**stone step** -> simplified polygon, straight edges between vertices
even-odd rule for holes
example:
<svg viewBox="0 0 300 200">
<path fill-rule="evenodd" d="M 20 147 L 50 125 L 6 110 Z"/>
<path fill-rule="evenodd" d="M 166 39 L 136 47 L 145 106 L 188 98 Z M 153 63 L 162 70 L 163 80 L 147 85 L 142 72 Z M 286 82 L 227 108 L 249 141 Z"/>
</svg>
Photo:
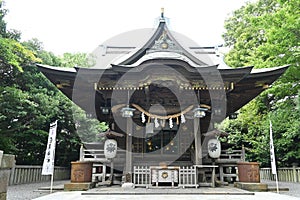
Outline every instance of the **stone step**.
<svg viewBox="0 0 300 200">
<path fill-rule="evenodd" d="M 234 185 L 235 187 L 249 191 L 265 192 L 268 191 L 268 185 L 263 183 L 255 183 L 239 182 L 235 182 Z"/>
<path fill-rule="evenodd" d="M 64 184 L 64 190 L 67 191 L 86 191 L 90 189 L 95 187 L 95 183 L 68 183 Z"/>
</svg>

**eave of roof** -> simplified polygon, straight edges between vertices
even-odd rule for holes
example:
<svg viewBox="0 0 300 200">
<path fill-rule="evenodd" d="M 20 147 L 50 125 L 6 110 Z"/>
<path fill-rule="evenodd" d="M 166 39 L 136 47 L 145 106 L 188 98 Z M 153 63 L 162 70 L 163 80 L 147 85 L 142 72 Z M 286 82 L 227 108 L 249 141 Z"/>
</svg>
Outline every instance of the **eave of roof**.
<svg viewBox="0 0 300 200">
<path fill-rule="evenodd" d="M 63 72 L 76 73 L 76 72 L 75 68 L 59 67 L 52 66 L 48 65 L 40 64 L 36 64 L 37 67 L 41 70 L 47 71 L 48 70 L 58 71 Z"/>
</svg>

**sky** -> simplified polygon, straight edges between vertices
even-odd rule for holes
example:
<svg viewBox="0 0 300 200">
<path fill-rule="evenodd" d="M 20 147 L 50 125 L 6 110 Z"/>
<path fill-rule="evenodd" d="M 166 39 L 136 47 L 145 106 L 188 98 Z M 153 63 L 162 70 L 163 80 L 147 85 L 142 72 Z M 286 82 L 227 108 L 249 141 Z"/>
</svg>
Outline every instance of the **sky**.
<svg viewBox="0 0 300 200">
<path fill-rule="evenodd" d="M 21 31 L 22 35 L 22 41 L 36 38 L 43 43 L 45 51 L 51 51 L 57 55 L 60 55 L 66 52 L 75 53 L 79 52 L 90 53 L 100 44 L 118 34 L 136 29 L 149 28 L 155 28 L 157 20 L 160 15 L 162 6 L 164 9 L 164 14 L 168 19 L 170 29 L 185 35 L 201 46 L 216 46 L 224 43 L 221 35 L 224 33 L 224 20 L 235 10 L 244 5 L 247 0 L 84 0 L 5 0 L 5 6 L 9 11 L 5 19 L 7 23 L 8 29 L 15 29 Z"/>
</svg>

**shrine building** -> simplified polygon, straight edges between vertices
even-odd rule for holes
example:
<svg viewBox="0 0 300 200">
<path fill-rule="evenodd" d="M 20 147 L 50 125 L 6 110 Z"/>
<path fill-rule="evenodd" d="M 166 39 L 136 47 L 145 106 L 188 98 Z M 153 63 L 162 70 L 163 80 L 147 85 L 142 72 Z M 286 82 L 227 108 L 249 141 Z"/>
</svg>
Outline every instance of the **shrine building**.
<svg viewBox="0 0 300 200">
<path fill-rule="evenodd" d="M 111 144 L 87 144 L 82 137 L 84 144 L 80 160 L 90 160 L 97 166 L 103 167 L 98 178 L 98 182 L 113 181 L 115 174 L 123 175 L 122 183 L 133 183 L 136 187 L 140 186 L 144 187 L 171 186 L 196 187 L 203 185 L 215 186 L 215 180 L 226 181 L 237 179 L 237 175 L 232 171 L 232 167 L 236 167 L 238 161 L 244 161 L 244 151 L 240 149 L 233 153 L 236 157 L 230 155 L 218 138 L 227 134 L 215 129 L 215 125 L 228 117 L 235 118 L 237 111 L 265 90 L 284 73 L 288 66 L 284 66 L 260 69 L 256 69 L 252 66 L 242 66 L 238 68 L 232 68 L 224 63 L 223 58 L 219 51 L 219 47 L 207 47 L 199 46 L 188 38 L 169 29 L 162 11 L 157 28 L 131 31 L 117 36 L 99 46 L 93 53 L 93 67 L 87 68 L 78 67 L 64 68 L 37 64 L 39 70 L 62 92 L 71 100 L 85 111 L 88 115 L 108 124 L 110 128 L 106 135 Z M 107 154 L 117 152 L 111 157 L 104 155 L 105 150 Z M 92 149 L 99 149 L 98 154 Z M 97 177 L 97 169 L 93 177 Z"/>
</svg>

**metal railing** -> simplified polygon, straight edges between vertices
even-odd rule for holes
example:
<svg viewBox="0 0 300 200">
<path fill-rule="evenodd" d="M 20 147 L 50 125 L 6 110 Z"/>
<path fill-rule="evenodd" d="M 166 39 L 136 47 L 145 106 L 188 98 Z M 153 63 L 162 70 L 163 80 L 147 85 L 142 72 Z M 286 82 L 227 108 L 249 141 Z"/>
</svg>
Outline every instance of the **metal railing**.
<svg viewBox="0 0 300 200">
<path fill-rule="evenodd" d="M 32 183 L 46 181 L 50 181 L 51 177 L 50 175 L 42 175 L 42 166 L 37 166 L 19 165 L 15 165 L 11 170 L 10 176 L 9 185 L 23 184 L 28 183 Z M 70 168 L 64 167 L 55 167 L 54 172 L 54 180 L 65 180 L 70 179 Z"/>
<path fill-rule="evenodd" d="M 300 182 L 300 167 L 291 167 L 287 168 L 277 168 L 278 181 L 289 182 Z M 275 180 L 275 175 L 272 174 L 271 168 L 261 168 L 260 171 L 260 178 L 266 180 Z"/>
</svg>

